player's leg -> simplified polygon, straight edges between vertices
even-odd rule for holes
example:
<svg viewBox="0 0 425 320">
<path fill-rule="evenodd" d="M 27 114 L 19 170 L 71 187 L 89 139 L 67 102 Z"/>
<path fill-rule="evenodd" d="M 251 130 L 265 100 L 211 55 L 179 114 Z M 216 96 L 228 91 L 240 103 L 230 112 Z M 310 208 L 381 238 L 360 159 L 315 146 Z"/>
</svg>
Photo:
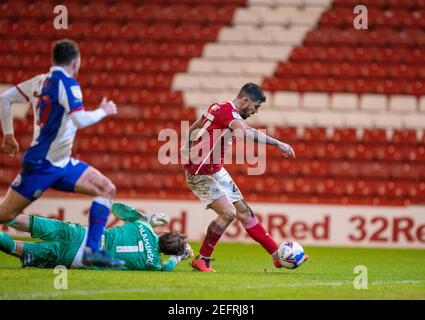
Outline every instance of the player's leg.
<svg viewBox="0 0 425 320">
<path fill-rule="evenodd" d="M 35 216 L 28 216 L 20 213 L 10 224 L 10 227 L 20 231 L 29 232 L 32 238 L 38 238 L 46 241 L 55 240 L 59 237 L 61 232 L 68 224 L 64 222 L 53 219 Z M 10 236 L 5 233 L 0 233 L 0 250 L 4 252 L 20 258 L 23 257 L 25 242 L 13 240 Z"/>
<path fill-rule="evenodd" d="M 62 256 L 64 255 L 61 242 L 57 241 L 44 241 L 42 242 L 24 242 L 21 248 L 20 258 L 22 267 L 50 268 L 53 268 L 59 265 L 63 265 L 68 268 L 71 265 L 64 263 Z"/>
<path fill-rule="evenodd" d="M 215 272 L 210 265 L 210 258 L 219 240 L 224 233 L 226 229 L 233 221 L 236 215 L 236 210 L 226 195 L 223 195 L 208 206 L 216 212 L 217 216 L 209 225 L 204 239 L 198 254 L 192 262 L 192 267 L 203 272 Z"/>
<path fill-rule="evenodd" d="M 265 248 L 268 253 L 272 255 L 275 266 L 279 267 L 280 265 L 276 259 L 278 246 L 271 236 L 266 231 L 262 225 L 255 217 L 251 209 L 244 200 L 241 192 L 227 171 L 223 168 L 217 175 L 218 181 L 222 190 L 224 191 L 233 204 L 236 209 L 236 218 L 240 221 L 251 238 L 261 244 Z"/>
<path fill-rule="evenodd" d="M 89 225 L 87 242 L 87 246 L 94 252 L 98 251 L 100 246 L 100 240 L 105 228 L 106 223 L 112 206 L 112 200 L 115 195 L 116 189 L 113 183 L 106 177 L 93 167 L 89 167 L 82 175 L 75 185 L 74 192 L 95 196 L 89 211 Z"/>
<path fill-rule="evenodd" d="M 12 220 L 8 225 L 12 228 L 21 231 L 26 232 L 30 232 L 30 216 L 24 214 L 20 214 L 16 216 L 14 220 Z"/>
<path fill-rule="evenodd" d="M 39 267 L 51 267 L 57 265 L 63 265 L 67 267 L 71 266 L 76 256 L 78 251 L 84 245 L 84 240 L 87 230 L 78 224 L 61 221 L 44 217 L 19 215 L 16 220 L 16 224 L 11 227 L 17 226 L 22 229 L 27 228 L 33 238 L 43 239 L 43 243 L 31 244 L 25 244 L 24 248 L 27 255 L 24 262 L 28 265 L 33 259 L 32 265 Z"/>
<path fill-rule="evenodd" d="M 276 267 L 280 267 L 277 253 L 278 249 L 278 246 L 274 239 L 268 234 L 264 227 L 256 218 L 252 210 L 248 205 L 244 199 L 242 199 L 234 203 L 237 212 L 236 214 L 237 218 L 241 223 L 250 237 L 257 242 L 262 245 L 265 250 L 272 256 L 273 262 Z"/>
<path fill-rule="evenodd" d="M 0 233 L 0 250 L 8 254 L 21 258 L 23 255 L 23 247 L 26 242 L 15 240 L 6 233 Z M 30 224 L 29 220 L 29 216 L 21 214 L 18 214 L 8 225 L 12 228 L 20 231 L 29 232 L 29 228 Z"/>
<path fill-rule="evenodd" d="M 0 223 L 8 224 L 13 223 L 14 218 L 23 211 L 26 207 L 32 203 L 32 201 L 23 196 L 16 191 L 11 188 L 10 187 L 3 201 L 0 205 Z"/>
<path fill-rule="evenodd" d="M 236 210 L 232 203 L 220 187 L 220 186 L 216 179 L 218 177 L 203 175 L 193 175 L 186 173 L 186 179 L 188 184 L 196 196 L 200 199 L 202 203 L 216 212 L 217 217 L 209 224 L 206 235 L 201 246 L 199 254 L 192 262 L 192 267 L 198 270 L 206 272 L 214 271 L 210 266 L 210 258 L 214 250 L 217 243 L 226 229 L 236 217 Z"/>
<path fill-rule="evenodd" d="M 217 213 L 217 217 L 209 224 L 205 238 L 202 245 L 200 249 L 200 253 L 201 257 L 210 257 L 215 248 L 216 245 L 219 240 L 228 226 L 232 223 L 236 216 L 236 210 L 226 195 L 222 195 L 212 203 L 208 206 Z"/>
<path fill-rule="evenodd" d="M 83 162 L 73 159 L 72 158 L 67 167 L 67 173 L 55 186 L 56 189 L 94 196 L 93 201 L 89 210 L 89 224 L 85 257 L 84 262 L 88 265 L 93 265 L 101 267 L 114 267 L 123 265 L 123 261 L 114 259 L 103 252 L 99 252 L 101 238 L 112 206 L 112 200 L 116 193 L 116 189 L 113 183 L 106 177 L 96 169 Z"/>
</svg>

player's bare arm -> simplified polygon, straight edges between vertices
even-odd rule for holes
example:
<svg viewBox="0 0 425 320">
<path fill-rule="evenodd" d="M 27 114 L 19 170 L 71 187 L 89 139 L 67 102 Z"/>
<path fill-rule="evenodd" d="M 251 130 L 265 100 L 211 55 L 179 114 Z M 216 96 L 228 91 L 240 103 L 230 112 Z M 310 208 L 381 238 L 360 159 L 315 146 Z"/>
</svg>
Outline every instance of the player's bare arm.
<svg viewBox="0 0 425 320">
<path fill-rule="evenodd" d="M 18 90 L 14 87 L 9 89 L 0 95 L 0 116 L 1 124 L 3 132 L 3 139 L 1 145 L 1 150 L 13 158 L 19 151 L 19 145 L 17 141 L 14 136 L 13 124 L 12 107 L 13 103 L 17 103 L 26 102 L 26 100 Z"/>
<path fill-rule="evenodd" d="M 86 111 L 82 110 L 72 113 L 71 116 L 73 123 L 79 128 L 84 128 L 95 124 L 100 121 L 105 117 L 117 114 L 117 109 L 116 104 L 112 101 L 108 100 L 105 96 L 101 102 L 99 106 L 96 110 L 90 111 Z"/>
<path fill-rule="evenodd" d="M 271 137 L 264 133 L 256 129 L 251 127 L 244 122 L 240 120 L 235 120 L 230 124 L 230 128 L 237 133 L 239 132 L 256 143 L 260 144 L 264 144 L 271 145 L 277 147 L 283 151 L 285 157 L 290 157 L 295 158 L 295 153 L 292 147 L 289 145 Z"/>
</svg>

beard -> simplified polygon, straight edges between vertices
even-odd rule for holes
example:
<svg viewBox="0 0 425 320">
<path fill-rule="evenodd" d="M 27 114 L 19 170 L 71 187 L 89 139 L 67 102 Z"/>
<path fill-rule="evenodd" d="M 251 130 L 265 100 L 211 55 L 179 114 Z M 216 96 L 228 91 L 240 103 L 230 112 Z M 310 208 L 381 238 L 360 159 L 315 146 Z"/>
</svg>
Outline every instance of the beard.
<svg viewBox="0 0 425 320">
<path fill-rule="evenodd" d="M 242 119 L 246 120 L 250 115 L 245 112 L 244 110 L 240 110 L 239 112 L 239 116 L 240 115 Z"/>
</svg>

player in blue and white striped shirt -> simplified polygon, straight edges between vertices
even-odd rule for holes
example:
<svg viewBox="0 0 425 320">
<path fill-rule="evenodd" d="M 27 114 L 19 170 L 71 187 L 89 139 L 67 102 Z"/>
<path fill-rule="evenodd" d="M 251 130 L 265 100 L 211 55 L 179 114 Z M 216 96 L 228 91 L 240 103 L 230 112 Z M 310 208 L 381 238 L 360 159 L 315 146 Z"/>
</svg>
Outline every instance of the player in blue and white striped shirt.
<svg viewBox="0 0 425 320">
<path fill-rule="evenodd" d="M 78 45 L 73 41 L 66 39 L 56 42 L 53 47 L 52 58 L 53 65 L 48 74 L 39 75 L 8 90 L 0 96 L 0 117 L 3 133 L 2 150 L 13 157 L 19 150 L 19 146 L 14 137 L 12 113 L 12 104 L 26 101 L 31 103 L 34 113 L 34 136 L 30 147 L 25 154 L 22 161 L 22 169 L 11 185 L 3 201 L 0 205 L 0 223 L 6 223 L 13 226 L 15 217 L 34 201 L 40 197 L 48 188 L 94 196 L 90 211 L 88 236 L 84 259 L 86 265 L 113 267 L 123 265 L 123 261 L 117 260 L 99 250 L 100 239 L 105 227 L 116 189 L 113 183 L 96 169 L 83 162 L 71 157 L 72 148 L 77 130 L 97 123 L 105 117 L 117 113 L 116 104 L 104 98 L 98 108 L 93 111 L 84 111 L 83 97 L 80 86 L 76 79 L 81 61 Z"/>
</svg>

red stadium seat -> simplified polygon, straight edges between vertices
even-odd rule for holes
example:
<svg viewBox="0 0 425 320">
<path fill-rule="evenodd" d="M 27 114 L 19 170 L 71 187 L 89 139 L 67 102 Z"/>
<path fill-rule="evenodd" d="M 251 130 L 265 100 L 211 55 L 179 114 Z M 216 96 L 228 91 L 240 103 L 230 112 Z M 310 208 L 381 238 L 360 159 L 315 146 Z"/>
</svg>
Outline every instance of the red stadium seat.
<svg viewBox="0 0 425 320">
<path fill-rule="evenodd" d="M 417 136 L 416 131 L 412 130 L 401 130 L 403 131 L 396 130 L 393 134 L 392 141 L 396 144 L 416 144 L 417 142 Z"/>
<path fill-rule="evenodd" d="M 368 143 L 384 143 L 387 141 L 386 136 L 386 132 L 385 130 L 371 129 L 366 129 L 364 132 L 363 138 L 363 142 Z"/>
<path fill-rule="evenodd" d="M 333 133 L 332 140 L 336 142 L 341 142 L 343 143 L 348 142 L 357 142 L 357 138 L 356 129 L 349 129 L 351 128 L 346 129 L 336 128 Z"/>
<path fill-rule="evenodd" d="M 309 141 L 327 141 L 326 128 L 307 128 L 304 130 L 304 134 L 303 136 L 304 140 Z"/>
</svg>

